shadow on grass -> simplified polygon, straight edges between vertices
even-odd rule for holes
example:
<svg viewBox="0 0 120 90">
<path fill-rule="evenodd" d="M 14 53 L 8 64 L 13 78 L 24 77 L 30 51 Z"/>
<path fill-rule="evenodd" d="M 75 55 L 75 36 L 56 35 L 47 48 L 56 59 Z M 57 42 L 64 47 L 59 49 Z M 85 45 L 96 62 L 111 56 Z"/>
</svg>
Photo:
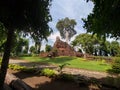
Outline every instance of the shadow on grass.
<svg viewBox="0 0 120 90">
<path fill-rule="evenodd" d="M 32 60 L 28 62 L 29 61 L 25 62 L 20 62 L 16 64 L 18 64 L 23 66 L 32 67 L 40 67 L 38 68 L 51 67 L 52 68 L 53 66 L 53 68 L 61 64 L 64 64 L 70 61 L 71 60 L 77 59 L 74 57 L 55 57 L 53 58 L 39 58 L 43 60 L 37 60 L 39 59 L 32 61 L 34 60 Z"/>
<path fill-rule="evenodd" d="M 68 61 L 76 59 L 75 57 L 62 56 L 60 57 L 55 57 L 51 58 L 45 57 L 47 58 L 40 58 L 42 57 L 38 58 L 40 57 L 36 57 L 22 58 L 20 56 L 20 59 L 26 60 L 34 62 L 38 62 L 47 63 L 60 64 L 62 64 L 68 62 Z"/>
<path fill-rule="evenodd" d="M 65 57 L 60 57 L 48 58 L 42 58 L 45 59 L 41 61 L 47 63 L 59 64 L 63 64 L 70 61 L 71 60 L 77 59 L 74 57 L 67 57 L 63 56 Z"/>
</svg>

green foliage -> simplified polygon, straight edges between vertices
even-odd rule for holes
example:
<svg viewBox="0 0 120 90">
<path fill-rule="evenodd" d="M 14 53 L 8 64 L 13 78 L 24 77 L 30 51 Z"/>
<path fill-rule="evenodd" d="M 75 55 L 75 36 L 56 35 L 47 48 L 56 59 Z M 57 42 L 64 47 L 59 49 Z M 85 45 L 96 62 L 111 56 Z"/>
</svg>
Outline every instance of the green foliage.
<svg viewBox="0 0 120 90">
<path fill-rule="evenodd" d="M 18 36 L 21 34 L 16 33 L 19 35 L 15 35 L 14 38 L 15 38 L 13 44 L 14 42 L 13 46 L 12 53 L 17 56 L 19 56 L 21 54 L 27 54 L 28 52 L 29 43 L 28 39 L 27 39 L 23 37 Z M 23 47 L 24 47 L 24 48 L 23 49 Z"/>
<path fill-rule="evenodd" d="M 40 53 L 41 45 L 42 40 L 40 41 L 34 40 L 35 42 L 36 54 L 39 54 Z"/>
<path fill-rule="evenodd" d="M 77 36 L 76 37 L 74 41 L 72 41 L 72 45 L 75 46 L 81 46 L 82 48 L 86 53 L 93 54 L 94 49 L 95 47 L 94 46 L 100 43 L 98 42 L 100 41 L 96 36 L 96 35 L 93 36 L 90 34 L 83 33 L 85 34 L 80 34 Z"/>
<path fill-rule="evenodd" d="M 46 43 L 45 51 L 48 52 L 52 50 L 52 46 L 47 44 Z"/>
<path fill-rule="evenodd" d="M 25 37 L 27 35 L 29 35 L 34 38 L 38 40 L 45 39 L 50 35 L 52 31 L 48 24 L 48 22 L 52 20 L 51 17 L 49 10 L 50 4 L 52 0 L 19 0 L 11 0 L 13 1 L 5 0 L 0 0 L 0 22 L 4 25 L 5 29 L 6 30 L 2 32 L 7 32 L 6 38 L 7 37 L 5 45 L 4 53 L 0 70 L 0 79 L 1 77 L 0 84 L 0 89 L 3 90 L 3 87 L 5 78 L 5 74 L 6 74 L 9 61 L 10 54 L 13 43 L 14 35 L 15 31 L 24 32 Z"/>
<path fill-rule="evenodd" d="M 9 64 L 9 66 L 7 66 L 11 69 L 16 70 L 23 70 L 27 68 L 24 66 L 22 66 L 14 64 Z"/>
<path fill-rule="evenodd" d="M 26 32 L 25 33 L 25 34 L 29 33 L 33 36 L 31 37 L 41 38 L 39 37 L 45 38 L 47 34 L 48 35 L 51 32 L 47 23 L 52 20 L 51 19 L 51 18 L 49 10 L 50 4 L 52 0 L 37 0 L 35 1 L 29 0 L 30 1 L 26 0 L 16 0 L 18 1 L 14 0 L 12 3 L 11 1 L 7 1 L 1 0 L 0 3 L 0 20 L 8 30 L 10 27 L 18 30 L 18 29 Z"/>
<path fill-rule="evenodd" d="M 83 33 L 85 34 L 80 34 L 77 36 L 76 37 L 74 41 L 73 40 L 71 44 L 75 47 L 76 46 L 77 46 L 81 47 L 85 52 L 93 55 L 98 56 L 98 55 L 101 56 L 109 56 L 107 55 L 115 56 L 119 56 L 120 54 L 120 49 L 117 48 L 120 48 L 120 45 L 118 41 L 114 41 L 110 42 L 106 40 L 105 42 L 104 39 L 105 38 L 98 38 L 95 33 L 95 35 L 89 34 Z"/>
<path fill-rule="evenodd" d="M 34 54 L 36 49 L 35 50 L 35 46 L 31 46 L 30 49 L 31 54 Z"/>
<path fill-rule="evenodd" d="M 36 68 L 34 67 L 28 67 L 15 64 L 9 64 L 8 68 L 9 66 L 9 69 L 16 70 L 29 73 L 35 73 L 36 72 Z"/>
<path fill-rule="evenodd" d="M 109 71 L 107 72 L 111 73 L 120 74 L 120 59 L 115 59 L 112 65 L 112 68 L 107 70 Z"/>
<path fill-rule="evenodd" d="M 53 77 L 57 75 L 57 72 L 56 71 L 51 69 L 46 68 L 42 70 L 40 74 L 43 75 L 50 77 Z"/>
<path fill-rule="evenodd" d="M 88 15 L 87 19 L 83 19 L 84 23 L 84 28 L 87 29 L 87 32 L 90 32 L 94 34 L 97 33 L 98 35 L 104 37 L 105 39 L 107 35 L 108 36 L 119 38 L 120 36 L 119 29 L 120 31 L 120 25 L 119 27 L 120 21 L 120 17 L 119 19 L 120 13 L 120 9 L 119 4 L 120 6 L 120 0 L 86 0 L 88 1 L 92 1 L 94 4 L 93 12 Z"/>
<path fill-rule="evenodd" d="M 111 53 L 112 56 L 120 56 L 120 48 L 119 50 L 120 46 L 119 42 L 115 41 L 112 41 L 110 45 Z"/>
</svg>

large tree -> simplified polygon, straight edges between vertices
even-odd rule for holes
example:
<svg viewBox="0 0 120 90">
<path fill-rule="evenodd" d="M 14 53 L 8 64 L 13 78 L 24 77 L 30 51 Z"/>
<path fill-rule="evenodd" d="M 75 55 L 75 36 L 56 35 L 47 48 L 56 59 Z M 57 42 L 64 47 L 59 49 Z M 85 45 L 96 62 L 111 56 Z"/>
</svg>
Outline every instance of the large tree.
<svg viewBox="0 0 120 90">
<path fill-rule="evenodd" d="M 51 17 L 49 13 L 49 8 L 51 0 L 0 0 L 0 22 L 4 25 L 5 29 L 5 32 L 7 32 L 7 37 L 4 50 L 4 54 L 2 60 L 0 71 L 0 90 L 3 90 L 3 85 L 5 78 L 9 61 L 10 54 L 12 45 L 13 37 L 15 32 L 17 31 L 21 32 L 22 30 L 26 36 L 27 35 L 29 34 L 33 37 L 36 37 L 38 39 L 45 38 L 46 40 L 46 35 L 50 34 L 52 30 L 49 28 L 48 23 L 50 20 L 51 22 Z"/>
<path fill-rule="evenodd" d="M 109 36 L 119 38 L 120 36 L 119 29 L 120 31 L 120 0 L 86 0 L 88 1 L 92 1 L 94 4 L 93 12 L 91 14 L 90 13 L 86 19 L 83 19 L 83 20 L 85 24 L 84 23 L 84 27 L 88 32 L 92 32 L 93 34 L 96 33 L 99 35 L 104 37 Z"/>
<path fill-rule="evenodd" d="M 74 19 L 70 19 L 67 17 L 63 19 L 62 19 L 57 22 L 56 27 L 59 31 L 62 38 L 67 40 L 66 41 L 67 43 L 69 39 L 70 41 L 71 37 L 73 37 L 76 33 L 75 29 L 74 29 L 76 24 L 77 24 L 75 20 Z"/>
<path fill-rule="evenodd" d="M 14 43 L 13 47 L 15 48 L 12 49 L 12 53 L 15 55 L 19 56 L 19 55 L 24 53 L 24 50 L 26 54 L 27 53 L 29 48 L 29 43 L 28 39 L 22 37 L 18 37 L 16 38 L 18 39 L 14 40 L 13 44 Z"/>
<path fill-rule="evenodd" d="M 36 50 L 35 47 L 36 46 L 31 46 L 29 50 L 31 54 L 34 54 Z"/>
<path fill-rule="evenodd" d="M 93 54 L 95 45 L 99 44 L 99 40 L 97 39 L 96 35 L 92 36 L 93 35 L 89 34 L 83 33 L 85 34 L 80 34 L 77 36 L 76 37 L 74 41 L 72 41 L 72 45 L 75 46 L 79 46 L 83 49 L 85 53 Z"/>
<path fill-rule="evenodd" d="M 40 41 L 35 41 L 35 43 L 36 53 L 39 54 L 40 53 L 41 45 L 42 40 Z"/>
<path fill-rule="evenodd" d="M 95 33 L 95 35 L 84 33 L 85 34 L 80 34 L 77 36 L 76 37 L 74 41 L 72 41 L 72 45 L 75 46 L 80 46 L 83 50 L 85 53 L 94 54 L 94 55 L 98 55 L 102 56 L 103 55 L 107 56 L 108 54 L 109 52 L 110 54 L 110 48 L 109 50 L 110 44 L 110 42 L 108 41 L 104 41 L 104 37 L 102 40 L 102 38 L 98 38 L 96 35 Z"/>
<path fill-rule="evenodd" d="M 50 52 L 52 50 L 52 46 L 47 44 L 46 43 L 45 50 L 46 52 Z"/>
<path fill-rule="evenodd" d="M 76 37 L 72 42 L 71 44 L 75 47 L 77 47 L 79 50 L 79 48 L 84 49 L 82 50 L 86 53 L 102 56 L 109 56 L 107 55 L 115 56 L 119 56 L 120 54 L 120 48 L 119 50 L 120 46 L 119 42 L 115 41 L 113 41 L 111 42 L 106 40 L 105 42 L 104 39 L 105 38 L 98 38 L 95 33 L 95 35 L 89 34 L 85 34 L 87 33 L 83 34 L 80 34 L 77 36 Z"/>
<path fill-rule="evenodd" d="M 116 41 L 112 41 L 110 47 L 110 52 L 111 50 L 110 54 L 113 56 L 120 56 L 120 44 Z"/>
</svg>

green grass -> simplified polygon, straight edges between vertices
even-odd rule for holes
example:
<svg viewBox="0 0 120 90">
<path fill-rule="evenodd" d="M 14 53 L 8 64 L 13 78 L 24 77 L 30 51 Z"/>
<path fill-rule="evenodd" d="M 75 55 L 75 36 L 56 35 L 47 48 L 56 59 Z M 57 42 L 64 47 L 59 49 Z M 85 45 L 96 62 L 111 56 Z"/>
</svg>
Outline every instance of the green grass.
<svg viewBox="0 0 120 90">
<path fill-rule="evenodd" d="M 102 60 L 95 61 L 91 60 L 86 60 L 82 58 L 74 57 L 69 57 L 65 56 L 67 57 L 62 57 L 48 58 L 34 57 L 20 57 L 20 59 L 32 61 L 30 62 L 38 62 L 47 63 L 61 65 L 59 64 L 69 63 L 70 64 L 69 67 L 79 68 L 84 69 L 98 71 L 104 71 L 105 73 L 106 70 L 111 68 L 111 65 L 104 62 L 106 61 Z"/>
</svg>

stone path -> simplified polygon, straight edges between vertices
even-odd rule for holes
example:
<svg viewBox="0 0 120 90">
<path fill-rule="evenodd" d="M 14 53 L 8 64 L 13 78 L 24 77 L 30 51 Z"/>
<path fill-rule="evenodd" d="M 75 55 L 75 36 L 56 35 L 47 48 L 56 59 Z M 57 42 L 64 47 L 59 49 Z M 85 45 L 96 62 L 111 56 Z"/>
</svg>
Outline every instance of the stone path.
<svg viewBox="0 0 120 90">
<path fill-rule="evenodd" d="M 109 76 L 109 74 L 105 72 L 92 71 L 88 70 L 81 69 L 71 68 L 65 68 L 64 67 L 63 72 L 75 75 L 83 75 L 84 76 L 97 78 L 100 79 L 98 78 L 103 78 L 107 76 Z M 54 69 L 59 68 L 57 66 L 48 64 L 38 63 L 33 63 L 23 60 L 15 60 L 11 59 L 10 62 L 10 63 L 14 64 L 18 64 L 30 67 L 30 66 L 34 66 L 34 65 L 38 68 L 47 68 L 45 67 L 49 68 L 53 68 Z"/>
</svg>

